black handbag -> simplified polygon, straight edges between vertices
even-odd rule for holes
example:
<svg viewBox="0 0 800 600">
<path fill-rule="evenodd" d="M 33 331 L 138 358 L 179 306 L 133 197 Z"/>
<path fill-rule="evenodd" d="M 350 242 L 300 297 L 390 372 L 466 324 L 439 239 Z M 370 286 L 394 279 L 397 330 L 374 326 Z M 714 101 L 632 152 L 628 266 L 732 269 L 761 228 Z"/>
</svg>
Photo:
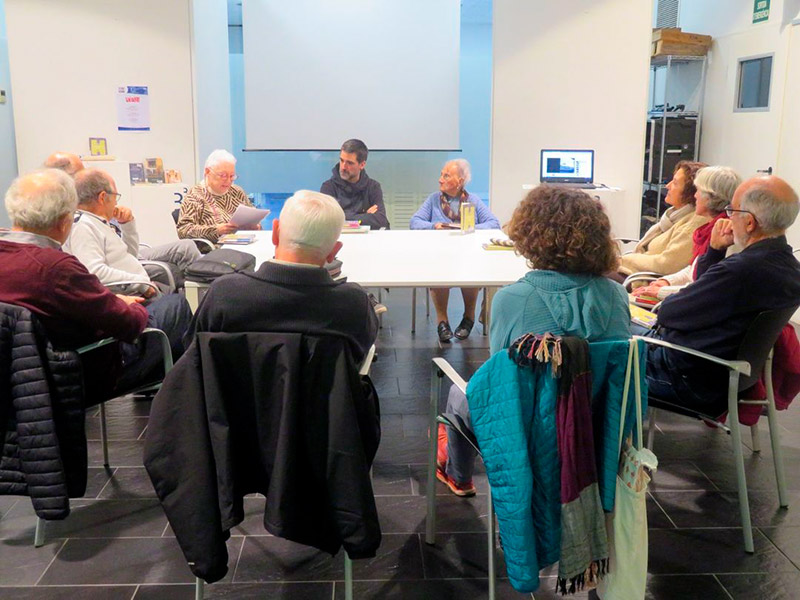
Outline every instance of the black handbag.
<svg viewBox="0 0 800 600">
<path fill-rule="evenodd" d="M 213 250 L 195 261 L 185 269 L 185 279 L 200 283 L 210 283 L 220 276 L 245 271 L 253 272 L 255 265 L 255 257 L 251 254 L 231 249 L 224 248 Z"/>
</svg>

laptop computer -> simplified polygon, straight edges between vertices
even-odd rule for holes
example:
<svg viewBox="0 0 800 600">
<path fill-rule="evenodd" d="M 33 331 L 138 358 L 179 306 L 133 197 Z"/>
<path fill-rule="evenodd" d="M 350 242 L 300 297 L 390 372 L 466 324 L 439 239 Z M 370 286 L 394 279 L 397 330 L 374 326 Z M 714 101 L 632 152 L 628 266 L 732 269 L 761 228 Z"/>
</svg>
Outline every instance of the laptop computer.
<svg viewBox="0 0 800 600">
<path fill-rule="evenodd" d="M 594 189 L 594 150 L 542 149 L 540 155 L 540 183 L 562 185 L 583 189 Z"/>
</svg>

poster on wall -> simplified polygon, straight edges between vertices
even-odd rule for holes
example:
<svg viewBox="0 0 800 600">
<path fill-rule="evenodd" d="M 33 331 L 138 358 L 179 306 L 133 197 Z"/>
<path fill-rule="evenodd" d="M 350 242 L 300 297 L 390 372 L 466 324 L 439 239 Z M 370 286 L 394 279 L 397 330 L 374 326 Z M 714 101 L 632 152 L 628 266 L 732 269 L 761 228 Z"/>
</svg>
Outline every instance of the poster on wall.
<svg viewBox="0 0 800 600">
<path fill-rule="evenodd" d="M 117 91 L 116 99 L 117 109 L 118 131 L 150 131 L 150 118 L 148 86 L 118 86 Z"/>
</svg>

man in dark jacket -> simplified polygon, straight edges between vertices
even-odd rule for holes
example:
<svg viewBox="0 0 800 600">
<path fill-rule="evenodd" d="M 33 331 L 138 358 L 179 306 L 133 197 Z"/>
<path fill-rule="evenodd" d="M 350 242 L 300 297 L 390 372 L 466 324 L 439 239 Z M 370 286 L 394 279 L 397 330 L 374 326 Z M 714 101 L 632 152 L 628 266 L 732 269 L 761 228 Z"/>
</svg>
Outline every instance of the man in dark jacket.
<svg viewBox="0 0 800 600">
<path fill-rule="evenodd" d="M 361 140 L 351 139 L 344 142 L 341 148 L 339 163 L 333 167 L 331 178 L 322 184 L 320 191 L 335 198 L 343 209 L 347 220 L 357 220 L 373 229 L 388 228 L 390 223 L 387 218 L 380 184 L 368 176 L 365 170 L 368 153 L 367 147 Z"/>
<path fill-rule="evenodd" d="M 696 281 L 679 293 L 666 298 L 658 313 L 657 328 L 649 335 L 728 360 L 734 359 L 746 332 L 757 315 L 763 311 L 800 306 L 800 266 L 786 240 L 785 231 L 794 221 L 800 209 L 797 193 L 783 180 L 772 176 L 751 178 L 740 185 L 726 210 L 729 218 L 718 220 L 712 232 L 709 250 L 698 260 Z M 716 416 L 727 410 L 727 370 L 707 361 L 658 346 L 650 346 L 648 356 L 647 373 L 650 393 L 662 399 Z M 725 258 L 726 249 L 734 243 L 744 248 L 742 252 Z"/>
<path fill-rule="evenodd" d="M 193 320 L 190 335 L 196 332 L 296 332 L 320 335 L 335 334 L 344 336 L 349 340 L 355 361 L 361 363 L 377 336 L 378 326 L 377 318 L 366 293 L 358 284 L 335 282 L 322 265 L 334 258 L 343 244 L 338 240 L 344 219 L 342 210 L 330 196 L 315 192 L 302 190 L 286 201 L 279 218 L 273 221 L 273 242 L 275 246 L 275 257 L 261 265 L 255 273 L 244 272 L 221 277 L 213 283 L 204 298 Z"/>
</svg>

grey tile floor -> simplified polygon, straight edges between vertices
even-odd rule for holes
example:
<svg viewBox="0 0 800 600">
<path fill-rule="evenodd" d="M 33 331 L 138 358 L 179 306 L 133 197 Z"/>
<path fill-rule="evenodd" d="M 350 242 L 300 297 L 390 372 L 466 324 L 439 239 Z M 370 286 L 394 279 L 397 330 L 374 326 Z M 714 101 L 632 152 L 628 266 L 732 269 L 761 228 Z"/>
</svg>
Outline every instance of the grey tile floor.
<svg viewBox="0 0 800 600">
<path fill-rule="evenodd" d="M 797 599 L 800 587 L 800 405 L 780 414 L 792 505 L 787 511 L 778 508 L 768 437 L 764 423 L 761 456 L 745 450 L 755 534 L 755 554 L 743 553 L 734 472 L 728 461 L 729 437 L 690 420 L 666 415 L 659 421 L 655 449 L 661 463 L 648 500 L 650 533 L 648 599 Z M 419 294 L 417 335 L 410 335 L 410 290 L 396 290 L 383 297 L 389 308 L 379 340 L 379 358 L 371 371 L 381 396 L 383 435 L 374 470 L 374 485 L 384 538 L 377 558 L 355 562 L 355 598 L 422 599 L 487 598 L 486 479 L 480 472 L 475 480 L 480 494 L 471 499 L 457 499 L 438 484 L 438 535 L 435 547 L 424 544 L 426 435 L 431 356 L 444 356 L 467 377 L 488 357 L 487 339 L 476 329 L 467 341 L 439 348 L 433 318 L 425 320 L 424 295 Z M 193 580 L 142 466 L 141 454 L 147 427 L 149 402 L 124 397 L 108 404 L 112 469 L 101 467 L 98 417 L 92 414 L 87 421 L 91 467 L 86 497 L 72 502 L 73 512 L 65 521 L 48 523 L 45 546 L 33 548 L 34 517 L 28 498 L 0 497 L 0 599 L 131 599 L 142 600 L 193 598 Z M 207 598 L 343 599 L 343 560 L 265 534 L 260 517 L 264 499 L 247 499 L 247 519 L 233 531 L 229 542 L 230 570 L 225 580 L 205 588 Z M 545 571 L 536 600 L 554 599 L 552 570 Z M 521 598 L 501 576 L 498 587 L 498 598 Z M 451 299 L 451 320 L 457 322 L 460 308 L 457 297 Z M 594 592 L 581 592 L 576 598 L 595 598 Z"/>
</svg>

